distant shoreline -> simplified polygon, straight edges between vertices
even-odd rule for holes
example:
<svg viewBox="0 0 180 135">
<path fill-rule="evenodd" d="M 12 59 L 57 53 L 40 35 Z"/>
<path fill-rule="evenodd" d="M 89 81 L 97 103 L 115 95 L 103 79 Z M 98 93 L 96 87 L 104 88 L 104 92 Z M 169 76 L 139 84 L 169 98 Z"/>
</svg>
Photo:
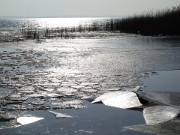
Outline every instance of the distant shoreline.
<svg viewBox="0 0 180 135">
<path fill-rule="evenodd" d="M 105 36 L 109 33 L 123 34 L 124 33 L 129 34 L 133 34 L 147 36 L 180 36 L 180 6 L 176 7 L 171 8 L 173 9 L 168 9 L 156 12 L 146 13 L 142 15 L 138 15 L 130 17 L 123 18 L 117 17 L 68 17 L 70 16 L 63 17 L 59 17 L 55 16 L 50 18 L 59 18 L 70 19 L 69 21 L 63 22 L 65 24 L 70 22 L 74 25 L 70 26 L 60 26 L 58 25 L 54 27 L 48 27 L 46 23 L 47 27 L 43 27 L 35 21 L 32 19 L 36 19 L 36 17 L 8 16 L 0 16 L 0 28 L 7 28 L 7 31 L 0 31 L 0 42 L 4 42 L 21 41 L 28 39 L 35 39 L 39 40 L 40 39 L 60 37 L 61 38 L 65 38 L 88 37 L 93 37 L 98 36 L 97 33 L 100 33 L 101 36 Z M 74 18 L 74 20 L 83 18 L 92 20 L 90 23 L 80 23 L 75 27 L 74 24 L 70 18 Z M 8 32 L 8 28 L 17 28 L 17 30 L 9 30 Z M 48 16 L 39 18 L 38 16 L 37 19 L 48 18 Z M 57 24 L 61 23 L 60 20 Z M 25 22 L 20 22 L 23 20 Z M 55 20 L 50 20 L 53 21 Z"/>
<path fill-rule="evenodd" d="M 171 8 L 173 9 L 167 9 L 153 13 L 146 13 L 143 15 L 139 15 L 131 17 L 124 18 L 119 20 L 112 20 L 111 25 L 111 29 L 114 30 L 118 30 L 121 32 L 126 33 L 130 33 L 144 35 L 150 36 L 169 35 L 173 36 L 180 35 L 180 6 L 176 7 Z"/>
</svg>

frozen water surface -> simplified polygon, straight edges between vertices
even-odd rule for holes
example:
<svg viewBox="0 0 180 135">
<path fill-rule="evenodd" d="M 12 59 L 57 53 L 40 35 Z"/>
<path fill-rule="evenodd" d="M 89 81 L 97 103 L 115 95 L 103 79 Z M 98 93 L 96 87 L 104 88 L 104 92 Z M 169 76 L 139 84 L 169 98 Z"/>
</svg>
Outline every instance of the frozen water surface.
<svg viewBox="0 0 180 135">
<path fill-rule="evenodd" d="M 1 129 L 0 133 L 11 134 L 21 134 L 25 132 L 32 134 L 29 129 L 34 128 L 33 134 L 42 134 L 46 133 L 51 134 L 107 134 L 112 133 L 117 134 L 121 133 L 128 134 L 135 134 L 135 131 L 128 131 L 121 128 L 124 126 L 132 126 L 138 124 L 145 124 L 142 112 L 139 112 L 117 108 L 106 107 L 101 104 L 93 105 L 90 102 L 96 98 L 108 92 L 131 91 L 138 90 L 143 83 L 139 81 L 139 77 L 145 77 L 153 71 L 164 70 L 172 70 L 180 68 L 180 42 L 179 38 L 163 37 L 148 37 L 129 35 L 124 35 L 105 38 L 93 38 L 71 39 L 47 39 L 39 43 L 33 40 L 29 40 L 22 42 L 12 42 L 0 43 L 0 93 L 0 101 L 1 105 L 0 110 L 1 114 L 8 122 L 1 122 L 1 126 L 6 125 L 11 119 L 15 119 L 25 113 L 29 113 L 34 117 L 39 117 L 44 119 L 33 124 L 16 128 L 9 131 Z M 51 116 L 51 112 L 58 116 L 62 113 L 72 116 L 79 116 L 71 119 L 53 119 L 49 121 L 48 117 Z M 34 125 L 42 126 L 41 131 L 46 127 L 46 132 L 39 132 Z M 138 119 L 132 120 L 136 113 Z M 111 129 L 106 127 L 112 127 L 113 124 L 115 128 Z M 54 127 L 53 131 L 47 127 Z M 97 119 L 100 113 L 102 116 Z M 13 127 L 11 122 L 9 127 Z M 68 126 L 70 122 L 72 125 Z M 127 114 L 121 114 L 127 112 Z M 65 125 L 61 125 L 65 122 Z"/>
</svg>

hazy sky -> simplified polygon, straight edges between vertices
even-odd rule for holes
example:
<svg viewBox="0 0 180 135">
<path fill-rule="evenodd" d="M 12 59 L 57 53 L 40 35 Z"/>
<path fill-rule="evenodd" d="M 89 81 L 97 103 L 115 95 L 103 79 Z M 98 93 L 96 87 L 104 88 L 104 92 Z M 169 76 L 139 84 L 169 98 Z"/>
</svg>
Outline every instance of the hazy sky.
<svg viewBox="0 0 180 135">
<path fill-rule="evenodd" d="M 180 5 L 180 0 L 0 0 L 0 16 L 23 16 L 27 17 L 34 16 L 117 16 L 132 15 L 136 13 L 142 13 L 145 11 L 160 9 L 173 6 Z"/>
</svg>

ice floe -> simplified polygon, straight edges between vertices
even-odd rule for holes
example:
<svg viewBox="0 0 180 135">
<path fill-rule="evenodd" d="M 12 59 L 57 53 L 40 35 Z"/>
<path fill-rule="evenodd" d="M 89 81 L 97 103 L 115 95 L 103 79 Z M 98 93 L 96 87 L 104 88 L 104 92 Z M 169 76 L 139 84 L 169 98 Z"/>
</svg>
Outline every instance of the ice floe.
<svg viewBox="0 0 180 135">
<path fill-rule="evenodd" d="M 86 107 L 84 106 L 82 101 L 80 100 L 71 100 L 67 101 L 55 102 L 55 101 L 51 103 L 52 108 L 55 109 L 69 109 L 71 108 L 78 109 Z"/>
<path fill-rule="evenodd" d="M 32 86 L 25 86 L 23 87 L 17 90 L 21 91 L 34 91 L 36 89 Z"/>
<path fill-rule="evenodd" d="M 72 118 L 72 116 L 65 114 L 53 111 L 49 111 L 49 112 L 54 114 L 56 117 L 57 118 Z"/>
<path fill-rule="evenodd" d="M 120 92 L 114 92 L 106 93 L 102 95 L 95 99 L 92 103 L 101 102 L 106 105 L 109 106 L 121 108 L 133 108 L 142 106 L 142 105 L 139 100 L 137 96 L 134 92 L 122 91 L 118 91 Z"/>
<path fill-rule="evenodd" d="M 26 116 L 17 118 L 17 123 L 22 124 L 20 125 L 25 125 L 33 123 L 43 119 L 45 118 L 39 117 L 31 117 L 33 116 L 25 117 Z"/>
<path fill-rule="evenodd" d="M 144 108 L 143 113 L 146 123 L 147 124 L 149 125 L 153 125 L 166 122 L 175 118 L 179 115 L 179 109 L 169 106 L 161 105 L 156 105 L 158 106 L 153 106 Z"/>
<path fill-rule="evenodd" d="M 156 103 L 157 104 L 161 104 L 165 105 L 172 106 L 179 108 L 180 108 L 180 92 L 164 92 L 160 91 L 162 92 L 152 91 L 138 91 L 136 92 L 139 98 L 152 102 Z"/>
</svg>

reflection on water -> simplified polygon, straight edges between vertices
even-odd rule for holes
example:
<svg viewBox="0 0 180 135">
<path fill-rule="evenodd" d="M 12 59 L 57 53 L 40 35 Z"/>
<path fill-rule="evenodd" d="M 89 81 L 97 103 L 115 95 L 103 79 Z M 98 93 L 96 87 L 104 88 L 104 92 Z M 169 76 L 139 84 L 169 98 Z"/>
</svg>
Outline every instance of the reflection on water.
<svg viewBox="0 0 180 135">
<path fill-rule="evenodd" d="M 64 27 L 76 27 L 80 25 L 89 25 L 93 23 L 94 21 L 98 21 L 96 22 L 100 21 L 102 22 L 106 20 L 108 18 L 49 18 L 51 19 L 47 18 L 42 18 L 40 19 L 34 19 L 39 25 L 40 27 L 45 28 L 49 28 Z"/>
<path fill-rule="evenodd" d="M 143 79 L 141 79 L 146 86 L 147 86 L 149 87 L 144 87 L 143 90 L 158 91 L 176 92 L 180 92 L 180 82 L 179 84 L 180 76 L 180 71 L 178 70 L 174 70 L 176 71 L 161 71 L 157 73 L 159 74 L 155 74 L 149 75 L 152 77 L 141 78 Z"/>
<path fill-rule="evenodd" d="M 0 28 L 21 28 L 25 27 L 36 28 L 49 28 L 66 27 L 76 27 L 80 25 L 89 25 L 95 22 L 96 20 L 96 23 L 100 23 L 103 24 L 108 18 L 22 18 L 18 19 L 14 18 L 12 19 L 0 19 Z"/>
</svg>

